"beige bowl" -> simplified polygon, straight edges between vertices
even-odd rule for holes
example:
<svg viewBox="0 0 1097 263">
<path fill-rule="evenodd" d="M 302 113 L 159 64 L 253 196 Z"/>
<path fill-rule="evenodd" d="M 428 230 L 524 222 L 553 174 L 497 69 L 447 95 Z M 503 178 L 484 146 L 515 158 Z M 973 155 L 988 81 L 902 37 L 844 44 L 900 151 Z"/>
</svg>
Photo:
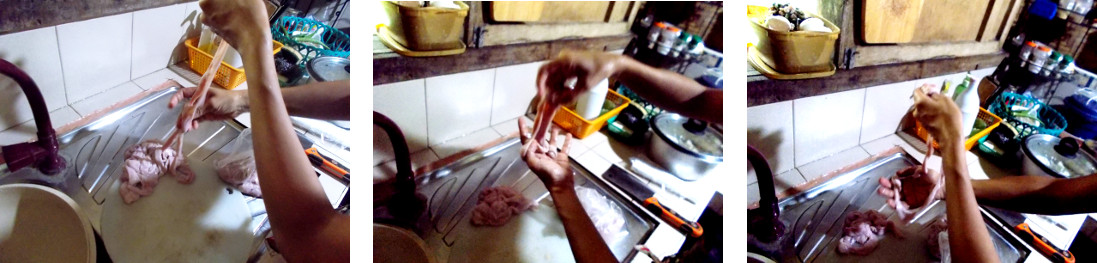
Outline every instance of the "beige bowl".
<svg viewBox="0 0 1097 263">
<path fill-rule="evenodd" d="M 374 258 L 373 262 L 378 263 L 400 262 L 407 263 L 431 263 L 436 262 L 423 240 L 414 233 L 405 229 L 375 223 L 373 226 L 373 252 Z"/>
<path fill-rule="evenodd" d="M 0 262 L 92 262 L 96 261 L 94 240 L 90 223 L 73 200 L 61 192 L 51 188 L 30 184 L 12 184 L 0 186 Z"/>
</svg>

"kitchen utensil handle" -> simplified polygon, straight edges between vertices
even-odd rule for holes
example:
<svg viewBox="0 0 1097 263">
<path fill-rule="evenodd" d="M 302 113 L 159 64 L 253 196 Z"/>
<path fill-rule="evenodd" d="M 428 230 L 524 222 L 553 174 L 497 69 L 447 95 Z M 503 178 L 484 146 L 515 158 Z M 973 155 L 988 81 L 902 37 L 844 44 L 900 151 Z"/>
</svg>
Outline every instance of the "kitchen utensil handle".
<svg viewBox="0 0 1097 263">
<path fill-rule="evenodd" d="M 687 220 L 672 210 L 660 204 L 655 197 L 649 197 L 643 201 L 644 207 L 659 215 L 663 220 L 671 224 L 671 226 L 688 235 L 695 238 L 702 236 L 703 230 L 699 223 Z"/>
<path fill-rule="evenodd" d="M 1046 238 L 1032 230 L 1027 223 L 1020 223 L 1015 228 L 1022 238 L 1025 239 L 1044 255 L 1048 256 L 1050 260 L 1059 263 L 1074 263 L 1075 259 L 1070 251 L 1057 248 L 1049 241 Z"/>
</svg>

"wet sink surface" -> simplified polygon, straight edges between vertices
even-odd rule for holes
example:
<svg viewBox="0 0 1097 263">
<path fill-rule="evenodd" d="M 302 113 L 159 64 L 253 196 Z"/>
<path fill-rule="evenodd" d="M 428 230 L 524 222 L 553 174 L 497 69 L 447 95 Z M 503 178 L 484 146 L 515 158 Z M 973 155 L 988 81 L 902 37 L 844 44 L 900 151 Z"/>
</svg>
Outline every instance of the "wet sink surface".
<svg viewBox="0 0 1097 263">
<path fill-rule="evenodd" d="M 418 192 L 428 198 L 427 211 L 421 221 L 427 221 L 425 228 L 418 231 L 439 262 L 564 262 L 574 261 L 562 227 L 546 188 L 519 157 L 521 144 L 515 138 L 483 151 L 464 158 L 444 167 L 418 177 Z M 617 242 L 608 244 L 618 260 L 630 259 L 635 256 L 633 245 L 644 243 L 654 230 L 657 223 L 653 217 L 631 204 L 627 198 L 609 189 L 608 184 L 589 172 L 572 159 L 571 166 L 574 173 L 576 186 L 592 189 L 620 208 L 618 215 L 624 220 L 628 233 Z M 535 210 L 525 212 L 501 227 L 476 227 L 469 223 L 470 213 L 477 201 L 477 195 L 482 189 L 493 186 L 508 186 L 539 205 Z"/>
<path fill-rule="evenodd" d="M 104 201 L 109 194 L 118 194 L 109 190 L 122 173 L 122 165 L 126 148 L 142 141 L 151 139 L 164 140 L 169 134 L 182 107 L 170 110 L 165 106 L 177 89 L 171 88 L 151 94 L 132 104 L 117 109 L 90 123 L 59 136 L 60 152 L 67 162 L 67 167 L 60 175 L 45 176 L 32 169 L 25 169 L 6 175 L 0 175 L 0 184 L 26 182 L 46 185 L 60 190 L 73 198 L 87 215 L 97 233 L 101 232 L 100 221 Z M 235 121 L 205 122 L 196 130 L 189 132 L 183 137 L 184 149 L 188 162 L 194 165 L 210 165 L 223 154 L 222 149 L 236 138 L 245 127 Z M 261 252 L 264 242 L 260 242 L 270 228 L 262 198 L 245 197 L 246 202 L 252 216 L 250 229 L 256 236 L 252 251 L 256 253 Z"/>
<path fill-rule="evenodd" d="M 781 214 L 780 220 L 786 225 L 786 231 L 782 238 L 768 247 L 777 247 L 777 251 L 769 254 L 780 262 L 936 262 L 927 252 L 925 243 L 929 225 L 936 220 L 945 216 L 945 203 L 936 202 L 916 216 L 909 224 L 902 224 L 895 211 L 886 205 L 886 199 L 875 194 L 879 178 L 892 176 L 899 170 L 918 163 L 905 153 L 897 153 L 877 160 L 865 166 L 837 176 L 803 193 L 791 197 L 780 202 Z M 841 237 L 846 215 L 853 211 L 874 210 L 888 216 L 901 230 L 905 238 L 897 238 L 890 233 L 873 253 L 867 256 L 840 256 L 836 251 L 837 240 Z M 983 215 L 1002 262 L 1022 262 L 1030 252 L 983 210 Z"/>
</svg>

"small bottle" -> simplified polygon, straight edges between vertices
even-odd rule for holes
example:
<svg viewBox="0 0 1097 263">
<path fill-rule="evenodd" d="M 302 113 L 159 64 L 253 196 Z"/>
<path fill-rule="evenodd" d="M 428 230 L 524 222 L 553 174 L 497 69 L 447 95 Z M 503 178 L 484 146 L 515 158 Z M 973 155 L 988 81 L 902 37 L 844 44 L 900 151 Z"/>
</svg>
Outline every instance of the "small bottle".
<svg viewBox="0 0 1097 263">
<path fill-rule="evenodd" d="M 970 134 L 980 111 L 980 99 L 976 88 L 974 88 L 974 77 L 968 74 L 961 85 L 966 87 L 962 91 L 958 85 L 954 97 L 957 105 L 960 109 L 962 114 L 962 125 L 961 135 L 966 139 Z"/>
<path fill-rule="evenodd" d="M 665 23 L 661 22 L 656 22 L 650 29 L 648 35 L 648 49 L 654 49 L 656 44 L 659 40 L 659 38 L 665 28 Z"/>
<path fill-rule="evenodd" d="M 607 94 L 609 86 L 608 79 L 604 79 L 597 84 L 581 94 L 577 99 L 576 112 L 582 117 L 587 120 L 592 120 L 599 117 Z"/>
</svg>

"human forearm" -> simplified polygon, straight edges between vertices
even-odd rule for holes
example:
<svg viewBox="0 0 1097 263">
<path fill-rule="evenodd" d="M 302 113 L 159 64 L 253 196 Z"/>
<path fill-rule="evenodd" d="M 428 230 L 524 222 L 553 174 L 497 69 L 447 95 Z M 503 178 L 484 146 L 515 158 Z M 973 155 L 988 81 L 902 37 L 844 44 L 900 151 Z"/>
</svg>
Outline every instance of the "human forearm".
<svg viewBox="0 0 1097 263">
<path fill-rule="evenodd" d="M 576 261 L 577 262 L 616 262 L 616 259 L 602 238 L 580 202 L 574 188 L 558 188 L 550 191 L 550 193 L 561 221 L 565 229 L 566 235 Z"/>
<path fill-rule="evenodd" d="M 999 260 L 979 210 L 968 174 L 966 164 L 964 160 L 963 141 L 956 139 L 949 139 L 940 142 L 943 160 L 942 167 L 945 178 L 946 214 L 949 224 L 948 232 L 952 259 L 957 262 L 995 262 Z"/>
<path fill-rule="evenodd" d="M 646 100 L 660 107 L 689 117 L 696 118 L 711 122 L 722 123 L 722 90 L 708 88 L 682 75 L 666 70 L 654 68 L 627 57 L 621 56 L 617 61 L 617 70 L 616 79 L 622 82 L 628 87 Z"/>
<path fill-rule="evenodd" d="M 247 75 L 249 108 L 251 112 L 253 139 L 257 142 L 270 142 L 254 144 L 255 161 L 272 227 L 283 247 L 307 248 L 314 243 L 309 242 L 315 234 L 325 229 L 335 213 L 330 207 L 308 161 L 302 151 L 302 147 L 291 125 L 273 68 L 273 59 L 268 53 L 270 43 L 269 32 L 263 32 L 267 35 L 249 39 L 240 45 L 245 65 L 249 70 Z M 286 256 L 296 257 L 291 250 Z"/>
<path fill-rule="evenodd" d="M 343 80 L 341 81 L 321 82 L 308 84 L 290 88 L 281 89 L 282 96 L 284 100 L 289 115 L 310 118 L 334 120 L 349 120 L 350 110 L 350 80 Z"/>
<path fill-rule="evenodd" d="M 1091 189 L 1097 189 L 1097 177 L 1091 176 L 1067 179 L 1061 179 L 1038 175 L 1026 175 L 1024 176 L 1009 176 L 993 179 L 972 181 L 975 194 L 980 203 L 1025 213 L 1054 214 L 1065 214 L 1088 213 L 1097 211 L 1089 205 L 1097 200 L 1097 192 Z"/>
</svg>

